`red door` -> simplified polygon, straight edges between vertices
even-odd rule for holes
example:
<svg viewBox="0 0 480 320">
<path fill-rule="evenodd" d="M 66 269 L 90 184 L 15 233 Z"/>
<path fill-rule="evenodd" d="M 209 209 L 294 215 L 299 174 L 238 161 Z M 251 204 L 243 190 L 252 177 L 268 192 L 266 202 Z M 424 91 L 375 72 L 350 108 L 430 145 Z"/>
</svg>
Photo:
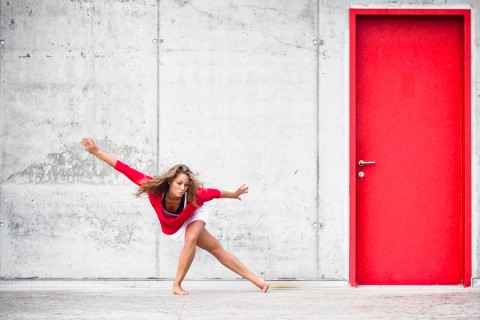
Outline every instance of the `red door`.
<svg viewBox="0 0 480 320">
<path fill-rule="evenodd" d="M 355 159 L 356 209 L 356 283 L 361 284 L 462 284 L 463 205 L 464 133 L 464 19 L 458 16 L 389 15 L 356 16 L 355 53 Z M 359 166 L 360 160 L 368 163 Z"/>
</svg>

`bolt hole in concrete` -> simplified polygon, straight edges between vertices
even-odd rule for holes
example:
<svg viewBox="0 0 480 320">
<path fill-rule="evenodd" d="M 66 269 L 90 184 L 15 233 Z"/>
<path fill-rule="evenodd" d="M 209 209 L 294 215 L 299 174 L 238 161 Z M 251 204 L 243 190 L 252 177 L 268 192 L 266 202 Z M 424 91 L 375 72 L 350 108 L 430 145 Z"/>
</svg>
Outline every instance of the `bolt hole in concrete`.
<svg viewBox="0 0 480 320">
<path fill-rule="evenodd" d="M 320 223 L 314 222 L 313 225 L 315 228 L 319 227 L 317 228 L 322 229 L 324 228 L 324 224 L 322 223 Z"/>
<path fill-rule="evenodd" d="M 5 44 L 5 40 L 0 40 L 0 45 L 4 45 Z"/>
<path fill-rule="evenodd" d="M 3 227 L 4 226 L 4 222 L 0 222 L 0 227 Z"/>
</svg>

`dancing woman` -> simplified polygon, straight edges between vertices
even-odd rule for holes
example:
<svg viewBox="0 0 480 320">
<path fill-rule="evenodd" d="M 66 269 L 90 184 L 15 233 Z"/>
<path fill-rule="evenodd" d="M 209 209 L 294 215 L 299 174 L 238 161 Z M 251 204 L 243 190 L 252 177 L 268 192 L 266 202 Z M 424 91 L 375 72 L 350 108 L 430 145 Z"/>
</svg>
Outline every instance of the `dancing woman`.
<svg viewBox="0 0 480 320">
<path fill-rule="evenodd" d="M 225 266 L 234 272 L 253 283 L 264 293 L 268 290 L 269 284 L 263 279 L 256 276 L 251 272 L 234 256 L 223 248 L 217 239 L 206 230 L 205 226 L 209 213 L 202 208 L 204 203 L 216 198 L 228 198 L 241 200 L 240 196 L 249 192 L 245 184 L 232 192 L 214 189 L 203 188 L 202 184 L 194 173 L 185 165 L 176 165 L 157 177 L 150 177 L 130 167 L 112 156 L 101 151 L 93 139 L 83 138 L 81 142 L 85 150 L 95 156 L 123 174 L 133 182 L 138 185 L 137 196 L 146 194 L 160 221 L 162 232 L 172 238 L 183 243 L 183 248 L 180 253 L 176 275 L 173 285 L 173 294 L 188 295 L 188 291 L 184 290 L 181 285 L 193 261 L 197 246 L 209 252 Z"/>
</svg>

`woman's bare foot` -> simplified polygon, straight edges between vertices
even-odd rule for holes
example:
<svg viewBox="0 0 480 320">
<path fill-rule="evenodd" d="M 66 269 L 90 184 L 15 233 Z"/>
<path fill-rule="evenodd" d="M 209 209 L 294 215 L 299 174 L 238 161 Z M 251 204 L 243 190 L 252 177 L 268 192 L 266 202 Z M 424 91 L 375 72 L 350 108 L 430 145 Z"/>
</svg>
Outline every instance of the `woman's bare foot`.
<svg viewBox="0 0 480 320">
<path fill-rule="evenodd" d="M 266 282 L 263 278 L 259 278 L 259 280 L 258 280 L 256 285 L 260 288 L 261 292 L 266 293 L 268 291 L 270 284 Z"/>
<path fill-rule="evenodd" d="M 173 284 L 173 293 L 177 295 L 189 295 L 189 292 L 183 289 L 180 284 Z"/>
</svg>

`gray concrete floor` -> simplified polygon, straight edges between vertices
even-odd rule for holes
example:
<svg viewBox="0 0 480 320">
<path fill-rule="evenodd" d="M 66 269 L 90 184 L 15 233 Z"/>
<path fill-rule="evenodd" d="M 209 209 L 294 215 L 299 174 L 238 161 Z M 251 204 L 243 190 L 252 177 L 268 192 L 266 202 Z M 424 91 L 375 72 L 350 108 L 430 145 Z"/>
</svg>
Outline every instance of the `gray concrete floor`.
<svg viewBox="0 0 480 320">
<path fill-rule="evenodd" d="M 80 286 L 74 283 L 70 286 L 66 283 L 60 286 L 20 286 L 4 285 L 0 287 L 0 319 L 143 319 L 313 319 L 480 319 L 480 288 L 444 287 L 367 287 L 349 288 L 345 286 L 327 287 L 279 283 L 273 282 L 269 293 L 263 294 L 246 282 L 214 282 L 202 282 L 186 287 L 192 293 L 188 296 L 174 296 L 171 292 L 167 281 L 160 286 L 138 287 Z"/>
</svg>

